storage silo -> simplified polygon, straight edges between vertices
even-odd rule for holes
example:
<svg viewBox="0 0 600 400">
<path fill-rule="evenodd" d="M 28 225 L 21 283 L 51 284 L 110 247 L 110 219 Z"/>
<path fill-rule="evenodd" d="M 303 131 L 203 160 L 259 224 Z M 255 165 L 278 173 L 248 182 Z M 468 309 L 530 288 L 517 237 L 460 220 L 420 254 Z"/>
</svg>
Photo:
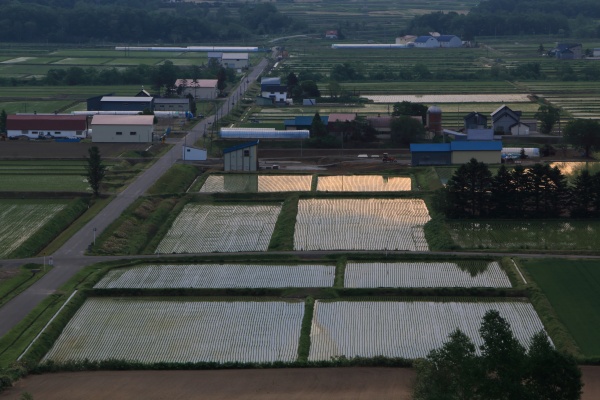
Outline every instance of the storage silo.
<svg viewBox="0 0 600 400">
<path fill-rule="evenodd" d="M 426 122 L 427 130 L 435 135 L 442 135 L 443 131 L 442 124 L 442 111 L 440 107 L 434 105 L 429 107 L 426 114 Z"/>
</svg>

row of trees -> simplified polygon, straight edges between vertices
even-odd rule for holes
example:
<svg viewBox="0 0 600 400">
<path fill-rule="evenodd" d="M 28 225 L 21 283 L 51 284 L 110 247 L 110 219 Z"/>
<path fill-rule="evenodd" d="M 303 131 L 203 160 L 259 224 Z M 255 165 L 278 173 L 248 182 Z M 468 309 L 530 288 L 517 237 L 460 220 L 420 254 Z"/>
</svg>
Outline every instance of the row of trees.
<svg viewBox="0 0 600 400">
<path fill-rule="evenodd" d="M 309 146 L 320 148 L 333 148 L 348 142 L 361 143 L 374 141 L 376 138 L 376 131 L 367 121 L 362 118 L 357 119 L 353 121 L 336 122 L 328 126 L 324 124 L 318 111 L 314 116 L 311 123 Z"/>
<path fill-rule="evenodd" d="M 580 398 L 582 386 L 581 372 L 573 358 L 557 351 L 549 341 L 547 335 L 542 331 L 532 337 L 527 351 L 514 336 L 509 325 L 496 310 L 489 310 L 483 318 L 479 332 L 483 341 L 478 355 L 474 343 L 458 329 L 450 335 L 449 341 L 440 348 L 430 352 L 426 359 L 418 360 L 415 365 L 417 376 L 414 388 L 414 400 L 575 400 Z"/>
<path fill-rule="evenodd" d="M 96 42 L 130 43 L 143 42 L 185 43 L 220 40 L 245 39 L 252 36 L 302 30 L 302 26 L 289 17 L 281 14 L 272 3 L 230 3 L 231 7 L 218 3 L 208 3 L 182 2 L 167 4 L 162 1 L 153 1 L 154 5 L 137 2 L 117 2 L 111 3 L 80 0 L 75 6 L 41 0 L 33 2 L 13 2 L 3 5 L 2 14 L 0 18 L 0 36 L 6 41 L 12 42 L 65 43 Z"/>
<path fill-rule="evenodd" d="M 476 217 L 521 218 L 526 217 L 558 217 L 568 215 L 575 217 L 600 216 L 600 173 L 592 174 L 587 170 L 583 170 L 569 186 L 566 178 L 557 167 L 552 168 L 546 164 L 538 164 L 525 168 L 519 164 L 511 170 L 502 165 L 494 177 L 486 164 L 471 158 L 470 162 L 459 167 L 445 187 L 436 193 L 435 207 L 451 218 Z"/>
</svg>

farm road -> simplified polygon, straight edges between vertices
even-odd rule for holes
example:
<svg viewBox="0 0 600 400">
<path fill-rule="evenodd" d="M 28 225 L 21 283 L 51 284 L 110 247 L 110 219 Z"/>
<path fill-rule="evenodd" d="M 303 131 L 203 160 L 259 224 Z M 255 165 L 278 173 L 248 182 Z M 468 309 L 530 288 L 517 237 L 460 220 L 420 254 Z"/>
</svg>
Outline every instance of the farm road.
<svg viewBox="0 0 600 400">
<path fill-rule="evenodd" d="M 54 268 L 30 287 L 0 308 L 0 336 L 4 335 L 18 323 L 46 297 L 55 291 L 81 269 L 102 259 L 106 260 L 112 258 L 85 257 L 84 253 L 94 239 L 94 233 L 99 236 L 108 225 L 118 218 L 126 208 L 140 196 L 175 163 L 181 158 L 184 140 L 180 140 L 162 157 L 146 170 L 133 182 L 117 195 L 102 211 L 75 234 L 53 255 Z M 206 129 L 208 125 L 213 123 L 215 118 L 211 116 L 198 123 L 187 135 L 190 139 L 190 143 L 194 143 Z M 264 57 L 258 65 L 245 78 L 252 83 L 261 75 L 269 63 Z M 3 268 L 14 267 L 30 262 L 42 263 L 42 258 L 17 260 L 0 260 L 0 264 Z M 227 97 L 220 109 L 219 114 L 224 116 L 230 111 L 229 104 L 231 97 Z M 243 95 L 242 87 L 248 88 L 240 83 L 229 96 Z"/>
</svg>

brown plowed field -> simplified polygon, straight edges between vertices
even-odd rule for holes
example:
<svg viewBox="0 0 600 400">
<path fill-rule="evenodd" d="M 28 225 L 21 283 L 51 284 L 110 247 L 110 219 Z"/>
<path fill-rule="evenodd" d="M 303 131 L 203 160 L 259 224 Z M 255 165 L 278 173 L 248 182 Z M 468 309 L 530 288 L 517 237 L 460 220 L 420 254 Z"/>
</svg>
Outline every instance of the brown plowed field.
<svg viewBox="0 0 600 400">
<path fill-rule="evenodd" d="M 325 400 L 392 400 L 410 400 L 410 385 L 414 377 L 414 371 L 403 368 L 330 368 L 323 369 L 220 370 L 216 371 L 107 371 L 34 375 L 17 383 L 15 387 L 0 395 L 0 400 L 18 400 L 22 393 L 29 392 L 35 399 L 52 400 L 129 400 L 133 399 L 156 400 L 187 400 L 192 399 L 215 400 L 294 400 L 298 399 Z M 595 400 L 600 398 L 600 367 L 583 366 L 582 370 L 585 387 L 582 400 Z"/>
<path fill-rule="evenodd" d="M 88 156 L 88 149 L 92 146 L 97 146 L 103 158 L 119 157 L 123 153 L 127 151 L 142 151 L 149 147 L 150 143 L 93 143 L 89 142 L 75 143 L 62 143 L 51 141 L 33 141 L 9 140 L 7 141 L 0 141 L 0 159 L 4 160 L 15 159 L 82 159 Z"/>
</svg>

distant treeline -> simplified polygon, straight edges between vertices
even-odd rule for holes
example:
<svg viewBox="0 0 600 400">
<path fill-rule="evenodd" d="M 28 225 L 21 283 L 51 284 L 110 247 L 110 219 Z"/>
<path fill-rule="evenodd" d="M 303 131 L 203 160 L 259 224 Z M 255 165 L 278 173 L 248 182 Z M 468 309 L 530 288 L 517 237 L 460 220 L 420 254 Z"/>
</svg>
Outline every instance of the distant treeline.
<svg viewBox="0 0 600 400">
<path fill-rule="evenodd" d="M 467 15 L 459 14 L 455 12 L 444 13 L 436 12 L 415 17 L 410 23 L 406 32 L 410 34 L 425 34 L 432 31 L 458 35 L 465 40 L 472 40 L 480 36 L 491 36 L 535 34 L 561 34 L 566 36 L 573 34 L 579 37 L 600 37 L 600 25 L 594 19 L 600 18 L 600 2 L 592 0 L 574 0 L 570 1 L 556 0 L 486 0 L 471 9 Z"/>
<path fill-rule="evenodd" d="M 299 28 L 291 18 L 283 15 L 271 4 L 254 4 L 242 3 L 229 5 L 206 3 L 192 3 L 184 2 L 168 4 L 157 1 L 105 1 L 101 2 L 81 1 L 40 0 L 34 2 L 16 1 L 3 5 L 0 20 L 0 37 L 6 42 L 77 43 L 81 42 L 144 43 L 155 42 L 174 43 L 178 44 L 211 40 L 237 40 L 257 35 L 287 32 Z"/>
</svg>

